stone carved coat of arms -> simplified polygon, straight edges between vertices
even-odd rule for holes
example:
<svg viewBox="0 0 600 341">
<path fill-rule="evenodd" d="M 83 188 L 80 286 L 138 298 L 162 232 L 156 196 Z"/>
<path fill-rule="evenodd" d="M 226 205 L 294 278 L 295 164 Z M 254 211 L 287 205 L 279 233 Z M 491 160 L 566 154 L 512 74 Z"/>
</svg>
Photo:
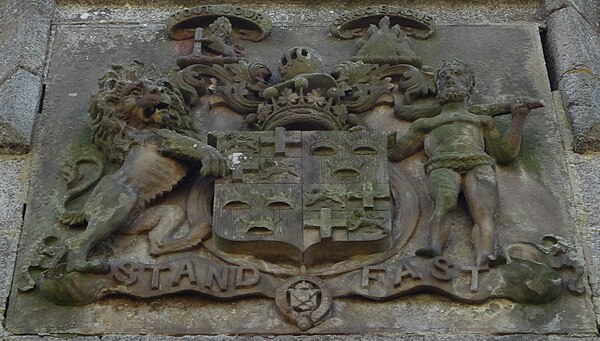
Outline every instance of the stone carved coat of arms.
<svg viewBox="0 0 600 341">
<path fill-rule="evenodd" d="M 271 33 L 271 23 L 265 15 L 237 7 L 206 5 L 180 11 L 167 20 L 171 38 L 194 40 L 192 53 L 178 58 L 174 70 L 162 71 L 141 61 L 115 66 L 99 80 L 99 88 L 90 105 L 91 148 L 64 165 L 65 189 L 56 201 L 56 228 L 44 235 L 30 253 L 17 283 L 21 295 L 39 289 L 44 297 L 59 305 L 83 305 L 113 294 L 147 297 L 196 292 L 210 297 L 234 299 L 252 295 L 273 298 L 284 317 L 305 331 L 327 320 L 335 297 L 359 296 L 380 300 L 415 292 L 437 292 L 470 303 L 499 297 L 532 304 L 552 301 L 564 291 L 582 294 L 582 268 L 567 256 L 568 244 L 561 236 L 549 235 L 542 240 L 499 245 L 493 223 L 497 206 L 496 165 L 508 164 L 518 158 L 523 125 L 529 112 L 544 106 L 538 99 L 520 99 L 505 103 L 470 104 L 475 77 L 467 62 L 451 58 L 437 69 L 425 65 L 413 47 L 413 39 L 429 39 L 436 31 L 432 17 L 413 11 L 389 6 L 372 7 L 338 17 L 330 28 L 337 39 L 359 39 L 353 56 L 327 71 L 317 50 L 299 45 L 282 52 L 278 75 L 260 62 L 247 60 L 237 41 L 261 42 Z M 458 259 L 445 255 L 453 211 L 459 194 L 465 197 L 472 222 L 472 252 Z M 371 127 L 364 116 L 383 107 L 391 109 L 394 119 L 406 123 L 404 134 Z M 129 239 L 142 243 L 130 257 L 114 257 L 102 250 L 108 239 Z M 201 121 L 226 122 L 232 116 L 241 117 L 239 128 L 204 132 Z M 399 162 L 415 162 L 411 155 L 425 149 L 420 172 L 397 166 Z M 511 115 L 509 128 L 496 129 L 495 117 Z M 424 239 L 412 240 L 418 225 L 430 228 Z M 417 172 L 427 184 L 423 194 L 413 181 Z M 421 212 L 423 197 L 433 206 L 431 215 Z M 221 118 L 209 117 L 208 112 L 228 112 Z"/>
</svg>

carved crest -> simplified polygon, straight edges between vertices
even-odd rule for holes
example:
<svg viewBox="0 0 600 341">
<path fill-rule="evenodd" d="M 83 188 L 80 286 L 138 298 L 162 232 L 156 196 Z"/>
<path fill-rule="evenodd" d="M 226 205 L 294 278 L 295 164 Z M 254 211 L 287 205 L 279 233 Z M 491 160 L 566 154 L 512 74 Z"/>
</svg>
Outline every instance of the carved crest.
<svg viewBox="0 0 600 341">
<path fill-rule="evenodd" d="M 313 263 L 347 258 L 354 255 L 386 252 L 392 243 L 392 203 L 387 170 L 387 136 L 381 133 L 362 132 L 289 132 L 280 127 L 273 132 L 244 132 L 233 135 L 229 133 L 218 134 L 211 139 L 222 155 L 232 163 L 232 174 L 218 181 L 215 187 L 215 202 L 213 224 L 213 235 L 218 249 L 225 252 L 237 253 L 286 261 L 294 261 L 300 265 L 309 266 Z M 245 141 L 255 141 L 252 147 L 239 148 Z M 274 249 L 288 250 L 274 255 Z M 266 241 L 271 246 L 267 249 L 261 247 Z"/>
<path fill-rule="evenodd" d="M 339 16 L 330 27 L 335 38 L 357 39 L 354 54 L 327 71 L 317 50 L 299 45 L 280 52 L 278 76 L 262 62 L 247 59 L 239 41 L 258 43 L 268 37 L 272 24 L 266 16 L 240 7 L 208 5 L 183 10 L 168 18 L 167 29 L 172 39 L 189 40 L 190 51 L 174 61 L 180 69 L 163 72 L 136 60 L 131 66 L 115 66 L 102 77 L 90 108 L 90 126 L 94 135 L 87 153 L 63 167 L 64 187 L 57 200 L 55 220 L 58 227 L 40 238 L 17 284 L 24 295 L 38 287 L 43 296 L 59 305 L 83 305 L 113 294 L 147 298 L 173 294 L 199 293 L 224 300 L 254 295 L 274 299 L 284 318 L 304 332 L 326 322 L 336 298 L 359 296 L 366 299 L 383 300 L 418 292 L 437 292 L 471 304 L 498 297 L 528 303 L 547 303 L 567 291 L 581 295 L 583 269 L 567 256 L 567 243 L 559 236 L 547 235 L 541 244 L 530 240 L 497 247 L 494 222 L 498 196 L 496 166 L 513 162 L 519 155 L 523 124 L 529 111 L 544 106 L 538 99 L 481 105 L 469 103 L 475 76 L 468 64 L 451 58 L 435 71 L 415 52 L 412 39 L 428 39 L 436 32 L 432 17 L 392 6 L 370 7 Z M 472 242 L 461 254 L 446 254 L 451 221 L 459 196 L 468 206 L 466 219 Z M 368 124 L 374 115 L 386 115 L 395 124 L 389 129 L 375 129 Z M 493 117 L 511 114 L 510 134 L 498 130 Z M 108 239 L 127 242 L 130 247 L 111 254 Z M 418 225 L 430 229 L 417 242 L 412 240 Z M 203 124 L 211 124 L 215 131 L 206 134 Z M 71 226 L 85 226 L 85 230 L 72 230 Z"/>
</svg>

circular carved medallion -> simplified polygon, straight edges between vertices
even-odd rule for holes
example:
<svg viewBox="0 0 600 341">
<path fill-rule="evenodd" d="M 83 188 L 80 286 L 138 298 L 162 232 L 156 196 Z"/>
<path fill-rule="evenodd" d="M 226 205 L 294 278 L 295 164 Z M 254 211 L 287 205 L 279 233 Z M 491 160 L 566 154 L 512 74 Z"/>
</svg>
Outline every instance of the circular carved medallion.
<svg viewBox="0 0 600 341">
<path fill-rule="evenodd" d="M 296 323 L 301 330 L 305 331 L 320 323 L 330 311 L 332 304 L 332 293 L 324 281 L 316 277 L 310 276 L 302 275 L 290 278 L 284 282 L 282 286 L 277 289 L 275 300 L 278 307 L 287 320 Z"/>
</svg>

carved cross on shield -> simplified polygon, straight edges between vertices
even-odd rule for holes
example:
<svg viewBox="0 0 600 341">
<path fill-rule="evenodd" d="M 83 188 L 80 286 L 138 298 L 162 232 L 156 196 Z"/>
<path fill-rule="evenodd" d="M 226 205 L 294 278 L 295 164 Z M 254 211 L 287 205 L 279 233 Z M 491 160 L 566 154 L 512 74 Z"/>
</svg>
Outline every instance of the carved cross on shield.
<svg viewBox="0 0 600 341">
<path fill-rule="evenodd" d="M 291 262 L 298 265 L 310 265 L 318 262 L 335 260 L 359 254 L 368 254 L 386 251 L 390 244 L 392 223 L 391 204 L 387 165 L 387 139 L 385 133 L 379 132 L 311 131 L 307 132 L 287 131 L 278 127 L 275 131 L 254 132 L 215 133 L 208 140 L 230 161 L 231 175 L 217 181 L 215 188 L 213 231 L 217 248 L 223 252 L 245 254 L 275 262 Z"/>
</svg>

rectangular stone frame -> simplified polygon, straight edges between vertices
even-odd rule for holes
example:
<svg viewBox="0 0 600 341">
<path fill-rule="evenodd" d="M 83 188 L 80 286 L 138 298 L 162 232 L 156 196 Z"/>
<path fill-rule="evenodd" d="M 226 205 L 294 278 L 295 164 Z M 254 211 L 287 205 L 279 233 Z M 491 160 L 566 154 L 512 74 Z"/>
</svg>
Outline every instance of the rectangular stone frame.
<svg viewBox="0 0 600 341">
<path fill-rule="evenodd" d="M 473 102 L 482 103 L 512 100 L 516 95 L 543 99 L 547 108 L 528 117 L 521 155 L 517 163 L 506 168 L 499 168 L 500 204 L 497 223 L 500 244 L 521 241 L 540 241 L 544 234 L 562 235 L 575 245 L 579 242 L 571 205 L 572 192 L 563 156 L 557 121 L 545 68 L 538 27 L 533 25 L 460 26 L 439 26 L 436 36 L 427 41 L 415 43 L 416 50 L 427 65 L 437 66 L 442 59 L 456 57 L 466 60 L 473 66 L 477 80 Z M 69 148 L 87 135 L 89 93 L 96 92 L 96 81 L 113 63 L 126 64 L 137 58 L 169 68 L 180 53 L 180 44 L 167 40 L 163 25 L 144 25 L 120 27 L 57 25 L 51 55 L 44 110 L 40 118 L 38 141 L 43 141 L 35 180 L 30 191 L 30 199 L 17 262 L 17 276 L 25 265 L 23 256 L 42 234 L 45 227 L 53 225 L 54 191 L 60 184 L 57 175 L 62 165 L 55 153 L 69 153 Z M 36 293 L 21 294 L 14 284 L 7 315 L 7 329 L 16 334 L 53 333 L 98 334 L 298 334 L 297 326 L 283 321 L 272 300 L 252 298 L 224 302 L 202 297 L 166 297 L 143 301 L 119 297 L 111 298 L 80 307 L 55 306 Z M 471 305 L 451 301 L 440 296 L 416 295 L 380 302 L 357 299 L 337 299 L 333 316 L 309 332 L 314 334 L 424 333 L 428 332 L 504 334 L 511 333 L 560 334 L 597 332 L 590 295 L 576 296 L 564 294 L 555 302 L 537 306 L 497 300 Z M 328 23 L 314 27 L 276 26 L 270 38 L 261 44 L 245 44 L 249 60 L 265 61 L 275 71 L 279 54 L 294 45 L 309 45 L 323 54 L 326 71 L 355 52 L 355 41 L 337 41 L 328 34 Z M 376 111 L 366 118 L 373 125 L 385 130 L 404 130 L 406 126 Z M 465 230 L 453 232 L 455 248 L 470 248 Z M 425 241 L 422 234 L 414 238 L 415 248 Z M 581 251 L 577 250 L 576 259 L 583 264 Z M 541 208 L 550 215 L 539 214 Z M 524 174 L 516 179 L 510 175 Z"/>
</svg>

